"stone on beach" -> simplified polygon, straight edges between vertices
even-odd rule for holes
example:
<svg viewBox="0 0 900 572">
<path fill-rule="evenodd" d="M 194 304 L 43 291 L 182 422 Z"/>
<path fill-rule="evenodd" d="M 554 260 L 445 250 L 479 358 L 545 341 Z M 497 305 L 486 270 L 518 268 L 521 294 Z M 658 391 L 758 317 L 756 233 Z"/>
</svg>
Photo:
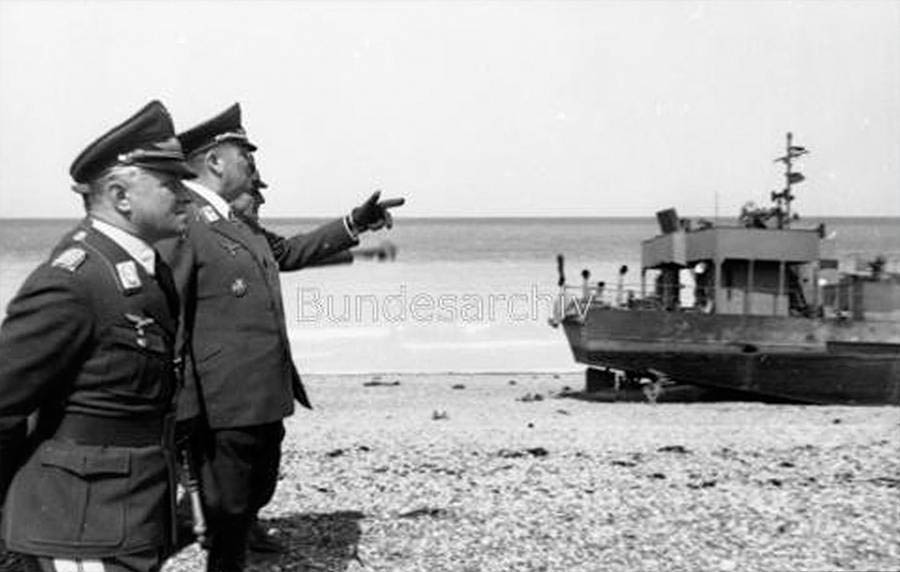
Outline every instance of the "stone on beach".
<svg viewBox="0 0 900 572">
<path fill-rule="evenodd" d="M 276 570 L 506 571 L 681 570 L 891 570 L 900 568 L 900 444 L 896 408 L 709 403 L 669 404 L 566 402 L 567 415 L 560 415 L 556 399 L 516 403 L 523 393 L 551 395 L 565 385 L 578 386 L 580 374 L 546 374 L 508 384 L 509 377 L 486 375 L 398 375 L 401 384 L 390 391 L 369 391 L 359 385 L 372 376 L 303 376 L 316 408 L 288 419 L 282 470 L 285 478 L 261 516 L 266 527 L 277 528 L 291 550 L 287 555 L 251 562 L 250 572 Z M 203 555 L 193 545 L 168 564 L 163 572 L 202 570 Z M 436 424 L 429 412 L 453 412 Z M 464 384 L 467 391 L 447 391 L 454 384 Z"/>
</svg>

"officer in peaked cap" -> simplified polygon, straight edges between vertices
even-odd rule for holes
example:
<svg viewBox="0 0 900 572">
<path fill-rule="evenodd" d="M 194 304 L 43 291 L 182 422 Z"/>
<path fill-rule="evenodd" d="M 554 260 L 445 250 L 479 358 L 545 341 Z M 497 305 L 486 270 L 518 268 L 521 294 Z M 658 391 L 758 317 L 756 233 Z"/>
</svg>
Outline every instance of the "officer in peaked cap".
<svg viewBox="0 0 900 572">
<path fill-rule="evenodd" d="M 48 260 L 32 272 L 8 306 L 8 313 L 0 329 L 0 497 L 5 497 L 2 532 L 7 549 L 18 554 L 27 570 L 157 571 L 173 536 L 171 430 L 178 371 L 174 348 L 179 302 L 170 271 L 151 246 L 153 242 L 185 231 L 188 196 L 179 180 L 191 176 L 167 110 L 156 100 L 90 144 L 73 162 L 70 173 L 84 199 L 87 215 L 53 250 Z M 37 420 L 29 432 L 28 417 Z"/>
<path fill-rule="evenodd" d="M 224 111 L 212 118 L 178 135 L 179 140 L 183 147 L 186 154 L 193 156 L 224 143 L 231 143 L 236 144 L 250 152 L 256 151 L 257 147 L 249 141 L 241 122 L 241 109 L 239 104 L 235 103 Z"/>
<path fill-rule="evenodd" d="M 236 103 L 215 117 L 178 135 L 196 178 L 186 182 L 194 204 L 186 236 L 160 245 L 160 250 L 171 263 L 180 292 L 185 293 L 186 386 L 179 403 L 179 420 L 199 428 L 194 440 L 210 536 L 208 571 L 232 571 L 244 569 L 247 545 L 257 511 L 269 501 L 275 489 L 284 430 L 283 419 L 293 413 L 295 397 L 305 407 L 310 405 L 291 356 L 279 279 L 279 270 L 298 270 L 358 244 L 358 233 L 391 224 L 388 208 L 402 204 L 402 200 L 380 201 L 377 193 L 349 215 L 332 221 L 309 233 L 285 240 L 276 258 L 265 234 L 255 232 L 234 216 L 229 203 L 243 193 L 250 193 L 259 180 L 253 155 L 256 148 L 242 127 L 240 106 Z"/>
<path fill-rule="evenodd" d="M 85 148 L 73 162 L 70 168 L 70 174 L 77 183 L 87 183 L 94 179 L 107 168 L 117 165 L 124 166 L 131 165 L 155 172 L 170 173 L 180 178 L 193 178 L 194 174 L 185 163 L 185 155 L 181 145 L 174 133 L 174 127 L 170 116 L 163 104 L 158 101 L 152 101 L 130 118 L 118 126 L 112 129 Z"/>
</svg>

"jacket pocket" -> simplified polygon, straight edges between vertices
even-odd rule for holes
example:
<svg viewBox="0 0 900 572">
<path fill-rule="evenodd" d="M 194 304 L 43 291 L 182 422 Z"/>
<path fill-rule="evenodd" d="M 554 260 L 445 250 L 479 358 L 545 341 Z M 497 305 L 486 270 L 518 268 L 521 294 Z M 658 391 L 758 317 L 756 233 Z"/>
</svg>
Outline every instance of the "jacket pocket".
<svg viewBox="0 0 900 572">
<path fill-rule="evenodd" d="M 114 448 L 75 445 L 56 441 L 47 441 L 37 451 L 23 477 L 29 479 L 20 486 L 15 514 L 25 536 L 36 543 L 64 547 L 108 547 L 121 545 L 125 540 L 126 505 L 128 501 L 131 469 L 131 456 L 128 451 Z"/>
<path fill-rule="evenodd" d="M 138 399 L 156 403 L 167 403 L 175 390 L 175 382 L 171 351 L 159 326 L 149 326 L 139 334 L 135 329 L 114 325 L 108 330 L 107 339 L 112 351 L 107 352 L 109 363 L 107 374 L 110 379 L 120 380 L 120 385 L 110 387 L 109 391 L 120 395 L 123 400 Z"/>
</svg>

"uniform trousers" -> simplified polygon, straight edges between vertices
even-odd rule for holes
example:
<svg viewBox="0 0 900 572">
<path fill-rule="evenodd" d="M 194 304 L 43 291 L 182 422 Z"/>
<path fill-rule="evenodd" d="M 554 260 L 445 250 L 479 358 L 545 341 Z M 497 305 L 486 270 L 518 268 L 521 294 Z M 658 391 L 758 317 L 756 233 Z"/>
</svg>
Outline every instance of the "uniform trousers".
<svg viewBox="0 0 900 572">
<path fill-rule="evenodd" d="M 271 423 L 246 427 L 206 430 L 199 433 L 195 448 L 195 458 L 198 464 L 203 500 L 209 531 L 208 572 L 236 572 L 244 569 L 246 558 L 249 529 L 258 511 L 270 501 L 276 489 L 282 442 L 285 433 L 283 423 L 279 421 Z"/>
</svg>

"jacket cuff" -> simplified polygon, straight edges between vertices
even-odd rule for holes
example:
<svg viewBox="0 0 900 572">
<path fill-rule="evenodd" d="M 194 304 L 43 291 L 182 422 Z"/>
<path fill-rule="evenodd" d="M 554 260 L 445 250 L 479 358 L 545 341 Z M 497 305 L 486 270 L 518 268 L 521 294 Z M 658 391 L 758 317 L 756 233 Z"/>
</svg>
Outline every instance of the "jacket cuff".
<svg viewBox="0 0 900 572">
<path fill-rule="evenodd" d="M 343 219 L 344 227 L 350 237 L 354 239 L 358 239 L 360 232 L 352 220 L 352 215 L 346 215 Z"/>
</svg>

